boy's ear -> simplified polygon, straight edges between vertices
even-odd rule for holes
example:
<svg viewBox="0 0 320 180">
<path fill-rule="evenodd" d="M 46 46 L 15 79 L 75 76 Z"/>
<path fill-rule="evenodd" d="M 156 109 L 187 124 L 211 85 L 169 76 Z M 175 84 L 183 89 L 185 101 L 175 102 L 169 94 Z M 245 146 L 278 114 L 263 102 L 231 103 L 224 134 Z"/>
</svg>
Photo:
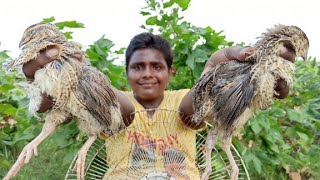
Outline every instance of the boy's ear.
<svg viewBox="0 0 320 180">
<path fill-rule="evenodd" d="M 170 77 L 171 76 L 175 76 L 176 74 L 176 68 L 175 67 L 171 67 L 169 70 Z"/>
</svg>

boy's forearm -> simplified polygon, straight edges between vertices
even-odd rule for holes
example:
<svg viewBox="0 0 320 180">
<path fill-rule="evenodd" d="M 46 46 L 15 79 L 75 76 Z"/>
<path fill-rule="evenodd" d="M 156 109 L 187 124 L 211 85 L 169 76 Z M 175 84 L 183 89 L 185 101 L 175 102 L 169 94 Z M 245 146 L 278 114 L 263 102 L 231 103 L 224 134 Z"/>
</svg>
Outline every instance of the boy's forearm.
<svg viewBox="0 0 320 180">
<path fill-rule="evenodd" d="M 128 97 L 121 91 L 115 88 L 113 88 L 114 91 L 120 104 L 121 112 L 123 120 L 126 126 L 129 126 L 132 122 L 134 117 L 133 113 L 135 110 L 135 109 L 132 103 Z"/>
<path fill-rule="evenodd" d="M 249 56 L 253 53 L 254 50 L 255 49 L 249 46 L 244 47 L 238 46 L 233 46 L 231 47 L 227 47 L 219 50 L 212 54 L 210 58 L 209 58 L 201 75 L 203 75 L 209 71 L 215 66 L 218 64 L 232 60 L 236 60 L 243 61 Z"/>
<path fill-rule="evenodd" d="M 201 75 L 201 76 L 208 72 L 209 71 L 215 66 L 220 63 L 225 62 L 229 60 L 230 57 L 231 59 L 231 55 L 233 55 L 228 48 L 224 48 L 224 49 L 219 50 L 212 54 L 211 56 L 208 60 Z"/>
<path fill-rule="evenodd" d="M 192 122 L 192 117 L 194 114 L 194 110 L 192 100 L 192 98 L 194 94 L 194 89 L 190 89 L 190 90 L 185 96 L 181 102 L 179 107 L 179 111 L 181 112 L 180 116 L 182 121 L 185 126 L 191 129 L 197 130 L 202 128 L 205 126 L 205 122 L 197 123 L 193 121 Z"/>
</svg>

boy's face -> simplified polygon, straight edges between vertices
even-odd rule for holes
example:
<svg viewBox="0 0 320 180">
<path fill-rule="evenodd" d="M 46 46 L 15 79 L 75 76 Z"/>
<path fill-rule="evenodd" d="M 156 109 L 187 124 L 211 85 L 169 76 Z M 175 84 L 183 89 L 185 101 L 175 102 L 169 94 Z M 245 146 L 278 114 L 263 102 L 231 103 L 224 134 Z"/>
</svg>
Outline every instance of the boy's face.
<svg viewBox="0 0 320 180">
<path fill-rule="evenodd" d="M 140 99 L 144 101 L 150 101 L 155 100 L 163 97 L 163 93 L 169 81 L 172 74 L 170 69 L 168 67 L 162 53 L 160 51 L 153 49 L 142 49 L 140 50 L 136 50 L 131 57 L 128 65 L 127 72 L 127 78 L 130 85 L 135 95 Z"/>
</svg>

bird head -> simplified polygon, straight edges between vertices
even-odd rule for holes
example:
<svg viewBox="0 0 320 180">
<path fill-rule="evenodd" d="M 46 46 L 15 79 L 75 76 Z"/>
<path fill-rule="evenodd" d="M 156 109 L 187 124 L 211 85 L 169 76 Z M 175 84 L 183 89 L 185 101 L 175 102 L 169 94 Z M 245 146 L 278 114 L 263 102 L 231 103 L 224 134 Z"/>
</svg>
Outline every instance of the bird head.
<svg viewBox="0 0 320 180">
<path fill-rule="evenodd" d="M 295 26 L 288 26 L 288 27 L 284 29 L 286 33 L 290 38 L 288 39 L 291 39 L 292 45 L 295 49 L 294 48 L 297 57 L 300 57 L 304 59 L 305 61 L 307 58 L 309 46 L 309 41 L 307 36 L 306 35 L 299 27 Z"/>
<path fill-rule="evenodd" d="M 309 42 L 308 38 L 304 32 L 298 27 L 297 26 L 275 25 L 274 28 L 267 29 L 267 32 L 263 33 L 259 38 L 259 40 L 255 43 L 254 47 L 257 49 L 261 49 L 262 50 L 266 48 L 271 49 L 275 49 L 273 48 L 279 47 L 280 44 L 287 48 L 291 51 L 294 52 L 295 57 L 302 57 L 306 61 L 309 47 Z M 272 51 L 270 51 L 270 53 L 275 53 Z M 263 54 L 266 51 L 262 51 Z"/>
<path fill-rule="evenodd" d="M 46 23 L 41 23 L 34 24 L 30 26 L 24 31 L 23 35 L 19 44 L 19 48 L 20 48 L 29 43 L 32 42 L 42 40 L 40 39 L 56 36 L 54 37 L 60 36 L 64 38 L 66 38 L 65 37 L 62 32 L 60 32 L 56 26 L 52 24 Z"/>
</svg>

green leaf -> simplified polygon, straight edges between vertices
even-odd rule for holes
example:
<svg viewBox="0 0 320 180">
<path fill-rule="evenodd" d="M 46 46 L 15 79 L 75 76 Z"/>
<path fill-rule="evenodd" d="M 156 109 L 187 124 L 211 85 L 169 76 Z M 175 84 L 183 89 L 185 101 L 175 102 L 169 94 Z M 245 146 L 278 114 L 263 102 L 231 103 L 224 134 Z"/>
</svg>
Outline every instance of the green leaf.
<svg viewBox="0 0 320 180">
<path fill-rule="evenodd" d="M 271 150 L 277 153 L 281 153 L 280 152 L 278 145 L 275 144 L 271 144 L 270 149 L 271 147 Z"/>
<path fill-rule="evenodd" d="M 303 123 L 306 121 L 306 117 L 305 119 L 306 115 L 304 113 L 300 112 L 297 110 L 287 109 L 288 117 L 291 121 L 295 121 L 298 122 Z"/>
<path fill-rule="evenodd" d="M 0 167 L 10 167 L 12 165 L 8 160 L 2 159 L 0 161 Z"/>
<path fill-rule="evenodd" d="M 174 4 L 175 0 L 170 0 L 169 2 L 165 2 L 163 5 L 165 9 L 166 8 L 170 7 Z"/>
<path fill-rule="evenodd" d="M 252 129 L 255 134 L 259 134 L 262 129 L 259 123 L 257 122 L 259 121 L 251 121 L 250 124 L 251 129 Z"/>
<path fill-rule="evenodd" d="M 195 67 L 195 58 L 192 54 L 190 55 L 189 55 L 186 61 L 186 64 L 193 70 Z"/>
<path fill-rule="evenodd" d="M 84 28 L 84 24 L 82 23 L 80 23 L 76 21 L 63 21 L 65 22 L 60 22 L 54 23 L 59 29 L 63 29 L 64 27 L 73 28 Z"/>
<path fill-rule="evenodd" d="M 270 122 L 269 121 L 264 119 L 259 121 L 258 118 L 257 120 L 260 125 L 261 126 L 265 129 L 267 129 L 267 131 L 270 127 Z"/>
<path fill-rule="evenodd" d="M 150 12 L 140 11 L 140 14 L 144 16 L 150 15 L 151 13 Z"/>
<path fill-rule="evenodd" d="M 4 93 L 5 94 L 6 94 L 15 87 L 13 84 L 2 84 L 0 88 L 0 92 Z"/>
<path fill-rule="evenodd" d="M 294 127 L 290 127 L 286 129 L 285 133 L 288 137 L 292 139 L 296 138 L 297 134 L 296 129 Z"/>
<path fill-rule="evenodd" d="M 67 31 L 69 32 L 64 32 L 65 37 L 68 39 L 73 39 L 72 34 L 74 32 L 71 32 Z"/>
<path fill-rule="evenodd" d="M 9 58 L 9 55 L 7 53 L 9 52 L 5 50 L 4 51 L 0 51 L 0 60 L 4 60 Z"/>
<path fill-rule="evenodd" d="M 278 117 L 282 117 L 286 115 L 286 112 L 281 108 L 276 108 L 274 109 L 273 110 L 272 115 L 278 118 Z"/>
<path fill-rule="evenodd" d="M 283 144 L 281 148 L 284 150 L 288 150 L 292 148 L 289 144 Z"/>
<path fill-rule="evenodd" d="M 155 25 L 157 22 L 157 16 L 152 16 L 154 17 L 150 17 L 146 20 L 146 24 L 149 25 Z"/>
<path fill-rule="evenodd" d="M 202 63 L 207 61 L 208 59 L 207 52 L 205 50 L 197 48 L 194 52 L 193 50 L 193 53 L 196 58 L 195 57 L 195 62 L 199 62 Z"/>
<path fill-rule="evenodd" d="M 15 115 L 17 111 L 17 109 L 10 104 L 0 104 L 0 112 L 7 115 L 14 116 L 15 116 Z"/>
<path fill-rule="evenodd" d="M 27 140 L 28 140 L 28 141 L 33 139 L 35 136 L 33 134 L 29 133 L 25 134 L 14 139 L 14 141 L 3 141 L 4 144 L 9 145 L 11 146 L 20 141 Z"/>
<path fill-rule="evenodd" d="M 55 21 L 55 20 L 54 16 L 49 17 L 51 18 L 43 18 L 42 22 L 47 23 L 51 23 Z"/>
<path fill-rule="evenodd" d="M 308 135 L 304 133 L 300 132 L 297 132 L 298 136 L 304 141 L 308 141 L 309 139 Z"/>
<path fill-rule="evenodd" d="M 191 0 L 176 0 L 176 3 L 183 9 L 181 10 L 186 10 L 188 7 Z"/>
<path fill-rule="evenodd" d="M 120 49 L 115 51 L 115 53 L 121 55 L 119 54 L 124 54 L 125 50 L 125 48 L 120 48 Z"/>
<path fill-rule="evenodd" d="M 64 163 L 62 164 L 70 164 L 68 163 L 72 162 L 73 159 L 76 154 L 76 152 L 71 152 L 67 153 L 64 157 L 62 162 Z"/>
<path fill-rule="evenodd" d="M 255 157 L 257 156 L 252 155 L 252 159 L 255 170 L 259 173 L 261 173 L 261 169 L 263 168 L 261 168 L 262 164 L 260 160 L 258 159 L 260 158 Z"/>
<path fill-rule="evenodd" d="M 197 63 L 196 62 L 195 67 L 193 70 L 193 76 L 196 78 L 194 79 L 199 79 L 203 71 L 204 64 L 202 63 Z"/>
</svg>

